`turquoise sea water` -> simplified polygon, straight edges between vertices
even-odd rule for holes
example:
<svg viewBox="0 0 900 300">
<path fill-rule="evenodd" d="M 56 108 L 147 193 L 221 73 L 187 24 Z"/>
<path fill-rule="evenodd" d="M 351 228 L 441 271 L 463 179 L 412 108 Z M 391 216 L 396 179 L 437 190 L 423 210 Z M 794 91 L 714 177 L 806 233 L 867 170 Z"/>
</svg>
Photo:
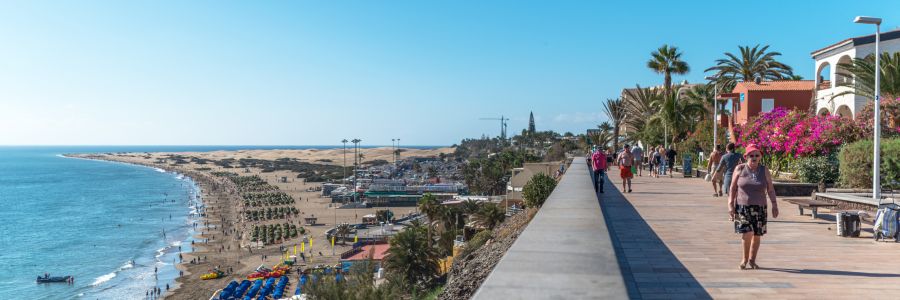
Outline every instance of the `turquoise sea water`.
<svg viewBox="0 0 900 300">
<path fill-rule="evenodd" d="M 143 299 L 146 291 L 156 286 L 164 290 L 166 285 L 173 283 L 178 274 L 173 265 L 180 251 L 189 252 L 192 232 L 191 201 L 199 192 L 189 178 L 157 169 L 120 163 L 85 160 L 61 157 L 65 153 L 210 151 L 216 150 L 332 148 L 336 146 L 120 146 L 48 147 L 15 146 L 0 148 L 0 299 Z M 36 284 L 34 278 L 45 273 L 55 276 L 71 275 L 75 277 L 74 284 Z"/>
</svg>

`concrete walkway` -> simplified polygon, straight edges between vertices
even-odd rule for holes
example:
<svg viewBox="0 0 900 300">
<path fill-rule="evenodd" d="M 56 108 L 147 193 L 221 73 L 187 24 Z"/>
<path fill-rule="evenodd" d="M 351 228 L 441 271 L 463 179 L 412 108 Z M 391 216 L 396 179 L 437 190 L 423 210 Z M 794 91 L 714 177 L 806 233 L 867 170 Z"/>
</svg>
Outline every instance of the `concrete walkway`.
<svg viewBox="0 0 900 300">
<path fill-rule="evenodd" d="M 600 201 L 630 297 L 634 299 L 700 299 L 704 298 L 729 299 L 900 299 L 900 244 L 875 242 L 871 238 L 871 232 L 864 232 L 862 238 L 843 238 L 835 235 L 834 217 L 820 213 L 820 219 L 812 220 L 809 215 L 799 216 L 796 206 L 783 201 L 779 202 L 781 215 L 776 219 L 769 217 L 768 234 L 763 237 L 757 262 L 763 270 L 739 270 L 741 251 L 740 239 L 727 215 L 727 197 L 713 198 L 711 184 L 697 178 L 650 178 L 646 169 L 643 177 L 634 177 L 633 193 L 622 194 L 618 171 L 614 166 L 611 170 L 613 183 L 606 181 L 605 194 L 600 194 Z"/>
</svg>

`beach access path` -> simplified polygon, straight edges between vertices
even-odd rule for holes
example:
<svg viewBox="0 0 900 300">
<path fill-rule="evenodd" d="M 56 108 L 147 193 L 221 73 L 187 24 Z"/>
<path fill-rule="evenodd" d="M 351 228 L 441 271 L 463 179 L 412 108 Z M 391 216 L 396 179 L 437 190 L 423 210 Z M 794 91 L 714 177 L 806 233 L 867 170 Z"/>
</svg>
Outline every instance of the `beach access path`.
<svg viewBox="0 0 900 300">
<path fill-rule="evenodd" d="M 631 299 L 897 299 L 900 295 L 900 243 L 873 242 L 870 225 L 862 225 L 865 230 L 860 238 L 836 237 L 834 216 L 821 213 L 819 219 L 812 220 L 809 215 L 799 216 L 796 205 L 779 200 L 780 215 L 776 220 L 769 215 L 768 232 L 763 238 L 757 262 L 762 270 L 739 270 L 741 255 L 741 241 L 728 218 L 726 197 L 712 197 L 711 184 L 699 178 L 668 177 L 650 178 L 645 170 L 643 176 L 633 178 L 633 193 L 622 194 L 618 169 L 612 167 L 600 201 Z"/>
</svg>

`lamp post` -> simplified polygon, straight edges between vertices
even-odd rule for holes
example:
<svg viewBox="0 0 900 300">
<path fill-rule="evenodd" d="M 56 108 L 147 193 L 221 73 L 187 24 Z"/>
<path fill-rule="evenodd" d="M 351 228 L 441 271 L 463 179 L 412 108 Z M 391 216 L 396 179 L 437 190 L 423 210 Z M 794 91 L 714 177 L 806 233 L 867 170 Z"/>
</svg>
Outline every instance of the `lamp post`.
<svg viewBox="0 0 900 300">
<path fill-rule="evenodd" d="M 342 139 L 343 147 L 343 164 L 342 166 L 343 176 L 341 184 L 345 183 L 342 181 L 346 180 L 346 145 L 348 141 L 347 139 Z"/>
<path fill-rule="evenodd" d="M 854 23 L 863 24 L 873 24 L 876 26 L 875 43 L 875 71 L 874 104 L 874 115 L 873 119 L 874 125 L 874 142 L 873 171 L 873 199 L 879 203 L 881 198 L 880 192 L 880 133 L 881 129 L 880 118 L 880 53 L 879 49 L 880 37 L 880 25 L 883 19 L 872 17 L 858 16 L 854 19 Z"/>
<path fill-rule="evenodd" d="M 717 114 L 718 110 L 717 93 L 718 95 L 717 88 L 716 76 L 707 76 L 705 79 L 714 83 L 713 107 L 713 113 L 714 111 L 713 118 L 713 146 L 712 150 L 715 150 L 716 146 L 718 145 L 717 140 L 717 130 L 718 116 Z"/>
</svg>

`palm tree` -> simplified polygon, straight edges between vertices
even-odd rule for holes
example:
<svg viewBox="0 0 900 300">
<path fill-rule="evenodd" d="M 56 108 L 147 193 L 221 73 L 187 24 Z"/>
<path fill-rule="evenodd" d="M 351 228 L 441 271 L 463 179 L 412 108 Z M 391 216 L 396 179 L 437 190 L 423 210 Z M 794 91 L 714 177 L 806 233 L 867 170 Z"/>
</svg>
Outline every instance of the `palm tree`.
<svg viewBox="0 0 900 300">
<path fill-rule="evenodd" d="M 481 203 L 476 200 L 472 199 L 468 199 L 462 202 L 462 211 L 468 215 L 472 215 L 478 211 L 481 207 Z"/>
<path fill-rule="evenodd" d="M 346 238 L 352 231 L 352 227 L 348 224 L 344 223 L 337 226 L 335 232 L 335 236 L 340 239 L 342 244 L 346 244 Z"/>
<path fill-rule="evenodd" d="M 728 52 L 724 53 L 726 58 L 716 60 L 716 65 L 705 70 L 706 72 L 714 71 L 718 74 L 714 75 L 720 80 L 720 86 L 725 90 L 732 90 L 738 81 L 752 81 L 758 77 L 764 80 L 778 80 L 792 78 L 793 75 L 791 67 L 776 60 L 776 57 L 782 54 L 775 51 L 767 52 L 769 45 L 763 46 L 761 49 L 758 43 L 755 47 L 745 46 L 739 46 L 740 53 L 740 57 Z"/>
<path fill-rule="evenodd" d="M 420 226 L 414 224 L 391 238 L 389 250 L 383 261 L 384 268 L 390 274 L 401 276 L 410 283 L 428 283 L 438 274 L 439 270 L 438 260 L 439 256 L 436 248 L 432 247 L 430 238 L 427 234 L 426 229 Z"/>
<path fill-rule="evenodd" d="M 871 99 L 874 99 L 874 77 L 875 71 L 874 54 L 870 54 L 863 58 L 856 58 L 850 63 L 838 63 L 838 75 L 851 78 L 850 80 L 839 82 L 838 86 L 850 87 L 853 90 L 836 94 L 833 98 L 850 93 Z M 900 97 L 900 52 L 888 53 L 890 52 L 882 52 L 880 59 L 881 80 L 880 83 L 881 95 L 882 99 L 892 99 Z"/>
<path fill-rule="evenodd" d="M 431 193 L 427 193 L 420 199 L 418 209 L 419 207 L 420 212 L 424 214 L 428 218 L 431 223 L 437 220 L 440 213 L 441 205 L 440 201 L 433 195 Z"/>
<path fill-rule="evenodd" d="M 664 89 L 670 89 L 672 85 L 671 75 L 674 74 L 680 74 L 679 75 L 688 73 L 690 69 L 687 63 L 681 60 L 682 52 L 679 52 L 677 47 L 664 44 L 655 51 L 651 53 L 651 58 L 647 63 L 647 67 L 659 74 L 664 74 Z"/>
<path fill-rule="evenodd" d="M 595 145 L 598 145 L 603 147 L 607 147 L 609 143 L 613 140 L 613 136 L 611 132 L 613 130 L 613 126 L 608 122 L 604 122 L 597 126 L 600 131 L 598 135 L 594 137 L 595 141 Z"/>
<path fill-rule="evenodd" d="M 662 97 L 656 99 L 653 104 L 658 113 L 653 116 L 649 119 L 649 123 L 663 124 L 669 128 L 672 133 L 669 140 L 673 143 L 685 136 L 688 131 L 693 129 L 692 127 L 697 119 L 702 118 L 707 112 L 703 103 L 699 103 L 686 99 L 680 99 L 678 89 L 673 89 L 664 93 Z"/>
<path fill-rule="evenodd" d="M 630 137 L 636 139 L 646 138 L 641 136 L 645 132 L 645 128 L 649 119 L 658 112 L 652 103 L 663 94 L 661 90 L 652 88 L 643 88 L 636 84 L 636 89 L 626 89 L 624 101 L 624 108 L 626 112 L 626 116 L 623 122 L 630 132 L 636 132 Z"/>
<path fill-rule="evenodd" d="M 612 121 L 613 129 L 613 149 L 618 149 L 620 127 L 622 124 L 626 115 L 626 111 L 622 100 L 618 98 L 614 99 L 607 99 L 603 104 L 603 108 L 607 116 L 608 120 Z"/>
<path fill-rule="evenodd" d="M 489 229 L 492 230 L 498 225 L 504 221 L 506 216 L 504 210 L 500 206 L 495 203 L 484 203 L 482 207 L 473 217 L 476 223 Z"/>
</svg>

